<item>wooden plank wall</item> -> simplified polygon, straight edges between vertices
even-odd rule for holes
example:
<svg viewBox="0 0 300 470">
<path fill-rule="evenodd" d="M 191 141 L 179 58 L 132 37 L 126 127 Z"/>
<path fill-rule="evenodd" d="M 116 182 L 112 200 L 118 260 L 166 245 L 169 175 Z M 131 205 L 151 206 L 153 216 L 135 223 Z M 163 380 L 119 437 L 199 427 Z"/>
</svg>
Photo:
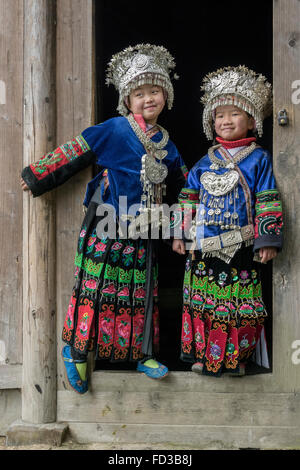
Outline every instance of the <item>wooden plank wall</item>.
<svg viewBox="0 0 300 470">
<path fill-rule="evenodd" d="M 57 146 L 78 134 L 87 127 L 94 124 L 94 82 L 93 33 L 94 29 L 93 18 L 93 0 L 57 0 Z M 84 197 L 86 185 L 92 174 L 92 169 L 88 169 L 78 174 L 61 187 L 56 190 L 57 211 L 56 220 L 57 227 L 56 254 L 57 278 L 57 334 L 58 356 L 58 389 L 63 388 L 64 374 L 60 351 L 62 347 L 61 334 L 62 328 L 73 286 L 74 260 L 79 232 L 83 218 L 82 204 Z"/>
<path fill-rule="evenodd" d="M 299 315 L 300 293 L 300 203 L 300 92 L 300 2 L 296 0 L 274 0 L 273 27 L 273 48 L 274 52 L 273 75 L 274 101 L 274 142 L 273 146 L 274 160 L 274 169 L 278 185 L 282 195 L 284 210 L 284 250 L 273 263 L 274 280 L 273 285 L 273 336 L 274 388 L 281 391 L 300 391 L 300 364 L 296 364 L 294 359 L 298 352 L 293 347 L 299 348 L 298 358 L 300 358 L 300 328 Z M 289 124 L 284 127 L 278 125 L 277 114 L 282 109 L 288 110 Z M 298 102 L 296 102 L 295 90 L 294 86 L 298 86 Z"/>
<path fill-rule="evenodd" d="M 6 369 L 13 371 L 12 365 L 22 363 L 22 192 L 19 185 L 19 177 L 22 167 L 22 154 L 23 132 L 22 126 L 23 116 L 23 0 L 0 0 L 0 7 L 0 246 L 1 252 L 0 275 L 0 388 L 9 388 L 16 385 L 16 376 L 11 375 L 11 381 Z M 18 383 L 20 384 L 20 370 L 18 366 Z M 1 381 L 2 374 L 5 379 L 5 383 Z"/>
</svg>

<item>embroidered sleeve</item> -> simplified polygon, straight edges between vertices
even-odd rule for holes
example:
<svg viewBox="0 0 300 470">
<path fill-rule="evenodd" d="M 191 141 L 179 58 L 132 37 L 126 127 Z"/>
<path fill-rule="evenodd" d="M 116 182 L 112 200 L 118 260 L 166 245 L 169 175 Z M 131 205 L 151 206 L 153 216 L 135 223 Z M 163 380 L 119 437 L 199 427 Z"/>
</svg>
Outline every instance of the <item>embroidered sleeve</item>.
<svg viewBox="0 0 300 470">
<path fill-rule="evenodd" d="M 254 249 L 257 250 L 262 247 L 271 246 L 281 249 L 282 245 L 282 228 L 283 224 L 282 217 L 282 205 L 280 200 L 278 191 L 275 189 L 270 190 L 266 190 L 256 193 L 256 199 L 255 210 L 256 214 L 255 221 L 255 238 Z"/>
<path fill-rule="evenodd" d="M 22 172 L 22 177 L 32 192 L 33 196 L 36 197 L 66 182 L 69 178 L 95 161 L 95 154 L 81 134 L 72 140 L 59 147 L 45 155 L 39 160 L 24 168 Z"/>
</svg>

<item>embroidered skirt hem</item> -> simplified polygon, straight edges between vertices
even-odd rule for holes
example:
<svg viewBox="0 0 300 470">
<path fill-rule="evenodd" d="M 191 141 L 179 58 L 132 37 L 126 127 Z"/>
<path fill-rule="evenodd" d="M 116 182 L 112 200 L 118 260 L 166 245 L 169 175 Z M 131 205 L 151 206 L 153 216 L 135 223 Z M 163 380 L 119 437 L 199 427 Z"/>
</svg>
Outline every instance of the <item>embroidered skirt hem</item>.
<svg viewBox="0 0 300 470">
<path fill-rule="evenodd" d="M 181 360 L 193 363 L 198 362 L 203 364 L 202 374 L 207 375 L 219 376 L 224 372 L 238 372 L 241 363 L 246 363 L 254 354 L 256 347 L 264 333 L 264 320 L 267 315 L 262 295 L 259 264 L 253 261 L 253 251 L 251 247 L 244 247 L 237 252 L 229 265 L 218 258 L 203 258 L 198 250 L 188 256 L 186 264 L 183 293 L 183 306 L 181 340 Z"/>
</svg>

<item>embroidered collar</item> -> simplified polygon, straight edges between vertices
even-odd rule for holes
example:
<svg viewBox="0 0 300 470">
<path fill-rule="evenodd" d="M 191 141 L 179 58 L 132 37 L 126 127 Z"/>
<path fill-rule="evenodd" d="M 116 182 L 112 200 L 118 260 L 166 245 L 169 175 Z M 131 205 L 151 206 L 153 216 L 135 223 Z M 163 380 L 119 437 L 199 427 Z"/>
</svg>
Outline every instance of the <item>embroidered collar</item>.
<svg viewBox="0 0 300 470">
<path fill-rule="evenodd" d="M 255 137 L 251 137 L 237 140 L 233 141 L 228 141 L 224 140 L 219 137 L 216 137 L 216 141 L 220 144 L 226 149 L 234 148 L 239 147 L 249 146 L 251 143 L 256 141 L 256 139 Z"/>
<path fill-rule="evenodd" d="M 208 155 L 212 163 L 210 169 L 214 170 L 218 170 L 220 167 L 229 169 L 233 169 L 241 161 L 253 152 L 258 145 L 253 141 L 249 146 L 245 146 L 233 156 L 231 156 L 227 149 L 223 148 L 221 144 L 216 145 L 208 149 Z M 223 159 L 219 159 L 215 154 L 215 150 L 219 151 Z M 229 158 L 229 162 L 226 158 L 227 155 Z M 225 153 L 225 158 L 223 157 Z"/>
</svg>

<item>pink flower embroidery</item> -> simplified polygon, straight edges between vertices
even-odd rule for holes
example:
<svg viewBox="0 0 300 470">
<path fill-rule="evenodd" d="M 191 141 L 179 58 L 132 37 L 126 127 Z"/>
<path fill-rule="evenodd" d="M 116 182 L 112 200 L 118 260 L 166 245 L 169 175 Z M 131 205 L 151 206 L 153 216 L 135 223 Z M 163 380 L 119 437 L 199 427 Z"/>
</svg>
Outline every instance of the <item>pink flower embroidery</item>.
<svg viewBox="0 0 300 470">
<path fill-rule="evenodd" d="M 118 242 L 115 242 L 111 248 L 111 249 L 115 251 L 115 250 L 119 250 L 122 246 L 122 243 Z"/>
<path fill-rule="evenodd" d="M 141 299 L 145 298 L 145 290 L 142 288 L 140 288 L 136 290 L 134 296 L 139 299 Z"/>
<path fill-rule="evenodd" d="M 114 327 L 114 323 L 112 319 L 108 318 L 105 317 L 102 323 L 102 329 L 104 333 L 111 337 L 113 333 Z"/>
<path fill-rule="evenodd" d="M 91 279 L 89 281 L 88 279 L 85 283 L 85 287 L 92 290 L 96 289 L 97 285 L 97 282 L 95 280 Z"/>
<path fill-rule="evenodd" d="M 120 292 L 118 292 L 117 296 L 120 297 L 128 297 L 129 295 L 129 289 L 128 287 L 124 287 Z"/>
<path fill-rule="evenodd" d="M 249 276 L 247 271 L 246 270 L 242 270 L 244 271 L 241 271 L 240 275 L 241 279 L 246 280 L 248 277 Z"/>
<path fill-rule="evenodd" d="M 123 254 L 129 254 L 133 252 L 134 251 L 134 247 L 130 246 L 128 246 L 123 250 Z"/>
<path fill-rule="evenodd" d="M 125 322 L 121 321 L 118 327 L 118 332 L 121 337 L 127 339 L 129 338 L 130 330 L 130 324 L 127 322 Z"/>
<path fill-rule="evenodd" d="M 80 331 L 83 336 L 86 336 L 87 334 L 87 330 L 88 328 L 87 323 L 83 322 L 81 322 L 80 325 Z"/>
<path fill-rule="evenodd" d="M 100 242 L 96 244 L 95 247 L 96 252 L 104 252 L 106 247 L 106 245 L 102 242 Z"/>
<path fill-rule="evenodd" d="M 80 233 L 80 238 L 82 238 L 86 235 L 86 231 L 84 228 Z"/>
</svg>

